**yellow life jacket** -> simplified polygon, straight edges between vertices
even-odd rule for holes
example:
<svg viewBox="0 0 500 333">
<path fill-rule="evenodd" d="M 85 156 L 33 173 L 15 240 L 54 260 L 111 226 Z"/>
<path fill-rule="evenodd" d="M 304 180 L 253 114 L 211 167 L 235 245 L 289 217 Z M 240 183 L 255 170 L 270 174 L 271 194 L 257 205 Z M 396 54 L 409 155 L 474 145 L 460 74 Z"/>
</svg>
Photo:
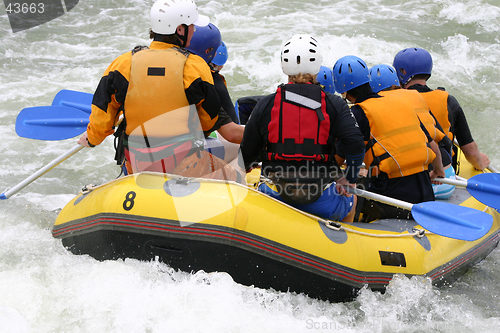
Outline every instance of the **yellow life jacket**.
<svg viewBox="0 0 500 333">
<path fill-rule="evenodd" d="M 195 107 L 190 108 L 185 93 L 183 77 L 184 68 L 188 55 L 177 48 L 159 49 L 147 49 L 139 51 L 132 56 L 129 84 L 124 104 L 124 113 L 126 121 L 126 134 L 136 136 L 166 138 L 190 133 L 194 116 L 196 112 Z"/>
<path fill-rule="evenodd" d="M 378 170 L 386 173 L 389 178 L 395 178 L 412 175 L 426 170 L 429 163 L 433 161 L 436 155 L 427 145 L 427 137 L 421 129 L 419 120 L 411 104 L 403 94 L 389 94 L 379 98 L 371 98 L 357 104 L 362 108 L 368 119 L 370 126 L 370 141 L 366 142 L 365 164 L 370 167 L 371 175 L 377 175 Z"/>
<path fill-rule="evenodd" d="M 429 92 L 425 92 L 421 93 L 434 116 L 435 116 L 438 122 L 441 126 L 446 135 L 453 141 L 454 135 L 450 130 L 451 124 L 449 120 L 449 115 L 447 103 L 448 97 L 449 95 L 447 91 L 437 89 Z"/>
<path fill-rule="evenodd" d="M 422 95 L 416 90 L 396 89 L 397 90 L 386 91 L 382 91 L 378 93 L 384 97 L 387 93 L 397 95 L 397 96 L 401 95 L 401 98 L 405 98 L 409 100 L 412 106 L 413 106 L 418 117 L 434 141 L 437 143 L 441 141 L 444 138 L 445 134 L 436 128 L 436 122 L 433 116 L 430 114 L 429 109 L 430 109 Z"/>
</svg>

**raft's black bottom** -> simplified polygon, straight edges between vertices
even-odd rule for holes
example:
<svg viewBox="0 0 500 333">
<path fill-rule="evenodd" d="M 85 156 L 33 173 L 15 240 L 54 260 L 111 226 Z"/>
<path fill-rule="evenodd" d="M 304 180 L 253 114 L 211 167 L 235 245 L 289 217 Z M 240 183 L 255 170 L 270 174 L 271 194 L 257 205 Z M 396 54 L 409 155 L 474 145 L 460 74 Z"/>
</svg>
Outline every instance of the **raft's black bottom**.
<svg viewBox="0 0 500 333">
<path fill-rule="evenodd" d="M 357 295 L 358 288 L 321 276 L 262 255 L 226 244 L 196 240 L 168 238 L 152 235 L 113 230 L 98 230 L 90 233 L 67 237 L 62 239 L 63 245 L 75 254 L 87 254 L 98 260 L 110 260 L 132 258 L 145 261 L 156 260 L 166 263 L 173 268 L 188 272 L 203 270 L 207 272 L 228 272 L 236 282 L 245 285 L 267 289 L 272 288 L 279 291 L 302 293 L 314 298 L 336 302 L 349 301 L 354 299 Z"/>
<path fill-rule="evenodd" d="M 195 272 L 201 270 L 208 272 L 225 272 L 231 275 L 235 282 L 250 286 L 287 292 L 304 293 L 310 297 L 334 302 L 349 301 L 356 297 L 360 288 L 367 284 L 373 291 L 383 291 L 393 277 L 393 273 L 360 271 L 331 262 L 272 241 L 237 229 L 205 224 L 183 224 L 177 221 L 113 214 L 100 214 L 53 227 L 53 237 L 61 238 L 63 245 L 76 254 L 87 254 L 98 260 L 110 260 L 130 258 L 146 261 L 157 260 L 165 263 L 173 268 L 188 272 Z M 499 230 L 472 248 L 443 265 L 426 274 L 436 286 L 453 282 L 467 271 L 470 267 L 484 258 L 497 246 L 500 238 Z M 383 265 L 407 267 L 402 253 L 378 251 Z M 383 220 L 372 224 L 355 224 L 359 227 L 387 230 Z M 339 241 L 335 236 L 343 235 L 332 230 L 325 228 L 328 237 L 333 241 Z M 393 221 L 390 225 L 402 232 L 409 227 L 406 223 L 399 225 Z M 427 250 L 430 245 L 425 237 L 416 241 Z"/>
</svg>

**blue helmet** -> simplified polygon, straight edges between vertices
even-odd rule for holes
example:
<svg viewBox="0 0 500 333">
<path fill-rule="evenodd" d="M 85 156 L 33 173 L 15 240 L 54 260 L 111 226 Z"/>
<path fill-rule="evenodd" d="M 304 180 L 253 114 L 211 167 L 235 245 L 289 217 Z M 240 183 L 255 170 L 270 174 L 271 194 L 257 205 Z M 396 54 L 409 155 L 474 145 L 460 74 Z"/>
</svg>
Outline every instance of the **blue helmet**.
<svg viewBox="0 0 500 333">
<path fill-rule="evenodd" d="M 325 66 L 321 66 L 319 71 L 317 75 L 317 80 L 323 87 L 324 85 L 324 89 L 326 92 L 335 93 L 335 91 L 333 79 L 333 73 L 331 69 Z"/>
<path fill-rule="evenodd" d="M 213 59 L 211 62 L 215 65 L 219 66 L 223 66 L 226 62 L 228 58 L 228 53 L 227 48 L 224 42 L 222 41 L 221 45 L 219 46 Z"/>
<path fill-rule="evenodd" d="M 399 80 L 395 70 L 391 65 L 380 64 L 372 67 L 369 71 L 370 75 L 371 81 L 370 85 L 374 93 L 378 93 L 380 91 L 390 87 L 394 85 L 400 86 Z"/>
<path fill-rule="evenodd" d="M 215 55 L 216 51 L 221 44 L 221 35 L 219 29 L 213 24 L 211 23 L 206 26 L 202 27 L 196 26 L 196 30 L 193 34 L 192 38 L 189 45 L 188 50 L 203 58 L 209 64 L 213 59 Z"/>
<path fill-rule="evenodd" d="M 341 94 L 352 89 L 362 85 L 371 81 L 370 76 L 367 65 L 361 58 L 354 56 L 344 56 L 338 60 L 335 64 L 333 68 L 334 83 L 336 91 Z"/>
<path fill-rule="evenodd" d="M 396 70 L 400 83 L 403 85 L 409 82 L 415 75 L 422 74 L 426 74 L 431 75 L 433 65 L 432 58 L 429 52 L 424 49 L 418 48 L 408 48 L 400 51 L 395 57 L 392 65 Z"/>
</svg>

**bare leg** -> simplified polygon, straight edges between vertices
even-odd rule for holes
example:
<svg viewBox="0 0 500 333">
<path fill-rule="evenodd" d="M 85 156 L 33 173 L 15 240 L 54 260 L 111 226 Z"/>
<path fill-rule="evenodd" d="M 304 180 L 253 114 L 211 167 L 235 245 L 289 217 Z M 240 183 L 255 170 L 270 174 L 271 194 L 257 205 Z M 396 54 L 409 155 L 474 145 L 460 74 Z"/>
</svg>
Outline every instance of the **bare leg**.
<svg viewBox="0 0 500 333">
<path fill-rule="evenodd" d="M 350 211 L 347 215 L 342 221 L 343 222 L 353 222 L 356 209 L 357 201 L 357 196 L 355 195 L 353 195 L 353 206 L 352 206 Z"/>
</svg>

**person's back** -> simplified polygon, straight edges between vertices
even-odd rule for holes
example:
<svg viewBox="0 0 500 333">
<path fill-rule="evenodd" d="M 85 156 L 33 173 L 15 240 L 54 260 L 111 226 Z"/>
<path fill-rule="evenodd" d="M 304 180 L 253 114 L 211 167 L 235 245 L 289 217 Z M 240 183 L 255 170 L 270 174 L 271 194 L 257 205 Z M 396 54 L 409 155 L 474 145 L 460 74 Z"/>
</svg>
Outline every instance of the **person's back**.
<svg viewBox="0 0 500 333">
<path fill-rule="evenodd" d="M 433 160 L 435 156 L 431 149 L 427 147 L 428 139 L 426 134 L 422 131 L 419 120 L 412 105 L 405 97 L 394 95 L 381 96 L 373 92 L 370 86 L 370 77 L 368 68 L 363 60 L 354 56 L 345 56 L 337 61 L 333 69 L 335 85 L 335 89 L 353 103 L 351 110 L 358 122 L 366 144 L 365 165 L 369 170 L 367 178 L 367 188 L 371 191 L 394 198 L 414 203 L 435 200 L 427 167 Z M 410 212 L 373 201 L 365 201 L 362 210 L 366 221 L 378 218 L 411 218 Z"/>
<path fill-rule="evenodd" d="M 397 71 L 398 77 L 403 88 L 408 89 L 414 89 L 418 91 L 422 94 L 434 115 L 446 134 L 452 141 L 456 138 L 459 145 L 468 161 L 477 169 L 482 170 L 488 166 L 490 162 L 488 156 L 480 152 L 476 143 L 473 139 L 469 129 L 465 115 L 457 100 L 441 88 L 434 90 L 430 89 L 427 85 L 427 80 L 431 77 L 433 64 L 432 57 L 428 51 L 420 48 L 408 48 L 400 51 L 394 58 L 393 66 Z M 453 154 L 450 150 L 448 154 Z M 456 162 L 454 166 L 456 169 Z"/>
<path fill-rule="evenodd" d="M 433 151 L 440 157 L 441 161 L 436 158 L 432 163 L 433 169 L 433 173 L 438 176 L 450 178 L 454 179 L 454 173 L 451 167 L 451 160 L 446 148 L 451 146 L 451 141 L 446 137 L 441 128 L 432 114 L 423 96 L 415 90 L 410 90 L 402 89 L 395 70 L 392 66 L 382 64 L 371 67 L 369 71 L 371 79 L 370 84 L 374 92 L 384 96 L 388 95 L 399 96 L 399 98 L 407 99 L 412 105 L 420 121 L 427 131 L 432 140 L 430 144 Z M 454 186 L 446 184 L 437 184 L 433 183 L 432 185 L 436 199 L 446 199 L 451 196 L 455 188 Z"/>
<path fill-rule="evenodd" d="M 371 97 L 361 101 L 356 101 L 355 104 L 361 107 L 369 122 L 371 138 L 368 144 L 371 151 L 366 154 L 365 161 L 367 167 L 371 167 L 371 173 L 382 171 L 389 179 L 407 176 L 426 171 L 428 165 L 435 157 L 426 146 L 427 141 L 425 135 L 420 126 L 420 121 L 413 107 L 408 101 L 406 94 L 400 94 L 396 92 L 389 92 L 376 97 Z"/>
<path fill-rule="evenodd" d="M 124 118 L 120 129 L 125 158 L 129 173 L 144 171 L 166 172 L 195 177 L 223 178 L 224 173 L 231 174 L 230 179 L 236 179 L 235 171 L 230 169 L 223 171 L 226 167 L 225 163 L 207 155 L 200 143 L 203 139 L 203 131 L 211 128 L 216 121 L 220 104 L 216 96 L 210 71 L 203 59 L 186 51 L 184 47 L 189 45 L 194 29 L 194 22 L 200 26 L 208 24 L 208 17 L 199 15 L 195 3 L 188 0 L 166 0 L 154 2 L 150 12 L 151 24 L 150 36 L 153 40 L 149 47 L 137 48 L 117 58 L 108 68 L 103 76 L 95 93 L 87 132 L 80 139 L 78 143 L 89 146 L 101 143 L 105 137 L 113 133 L 113 127 L 119 114 L 123 112 Z"/>
<path fill-rule="evenodd" d="M 324 217 L 340 220 L 352 221 L 354 196 L 349 196 L 342 188 L 340 192 L 348 196 L 339 196 L 337 186 L 329 186 L 339 171 L 334 162 L 334 142 L 338 138 L 346 143 L 349 155 L 347 178 L 338 182 L 355 184 L 363 154 L 363 146 L 362 138 L 349 111 L 347 104 L 337 96 L 324 92 L 320 86 L 314 83 L 321 64 L 321 55 L 317 41 L 309 35 L 296 35 L 286 42 L 282 49 L 282 70 L 289 78 L 289 83 L 279 86 L 276 93 L 264 97 L 257 103 L 247 124 L 241 148 L 244 165 L 248 171 L 262 155 L 262 175 L 272 181 L 261 184 L 259 190 L 305 211 Z M 352 156 L 360 157 L 356 161 Z"/>
</svg>

